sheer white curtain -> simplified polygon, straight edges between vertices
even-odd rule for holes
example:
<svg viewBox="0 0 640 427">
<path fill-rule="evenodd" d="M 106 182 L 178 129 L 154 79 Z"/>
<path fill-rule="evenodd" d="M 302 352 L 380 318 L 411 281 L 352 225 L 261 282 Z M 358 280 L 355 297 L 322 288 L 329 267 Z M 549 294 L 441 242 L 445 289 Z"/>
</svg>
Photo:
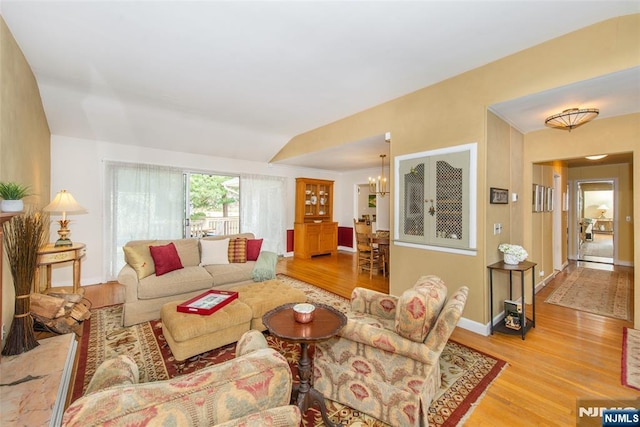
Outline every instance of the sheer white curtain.
<svg viewBox="0 0 640 427">
<path fill-rule="evenodd" d="M 182 238 L 184 230 L 184 216 L 185 206 L 183 172 L 174 168 L 144 164 L 135 164 L 115 162 L 105 162 L 105 231 L 105 270 L 109 280 L 114 280 L 124 264 L 123 245 L 130 240 L 153 239 L 167 239 Z"/>
<path fill-rule="evenodd" d="M 253 232 L 257 238 L 264 238 L 262 249 L 274 252 L 280 255 L 285 253 L 286 245 L 286 179 L 281 177 L 245 174 L 240 176 L 240 190 L 241 232 Z"/>
</svg>

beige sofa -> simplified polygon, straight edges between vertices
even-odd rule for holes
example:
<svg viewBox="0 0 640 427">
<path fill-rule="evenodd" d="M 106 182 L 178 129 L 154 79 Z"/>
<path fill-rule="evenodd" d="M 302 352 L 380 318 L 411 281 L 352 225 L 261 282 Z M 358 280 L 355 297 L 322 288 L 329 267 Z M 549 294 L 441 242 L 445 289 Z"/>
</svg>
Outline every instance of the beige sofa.
<svg viewBox="0 0 640 427">
<path fill-rule="evenodd" d="M 257 331 L 249 331 L 242 336 L 236 347 L 236 358 L 189 374 L 162 381 L 138 383 L 139 372 L 136 364 L 128 355 L 121 355 L 103 362 L 94 375 L 84 396 L 72 403 L 63 414 L 62 426 L 95 426 L 99 425 L 120 426 L 142 425 L 167 426 L 271 426 L 275 427 L 300 426 L 301 416 L 298 408 L 290 404 L 293 377 L 286 359 L 274 349 L 269 348 L 263 335 Z"/>
<path fill-rule="evenodd" d="M 125 300 L 123 308 L 123 326 L 129 326 L 151 320 L 160 318 L 160 310 L 163 305 L 169 302 L 190 299 L 209 289 L 224 289 L 244 283 L 253 282 L 252 274 L 256 261 L 249 261 L 241 263 L 218 264 L 201 266 L 201 247 L 198 239 L 189 238 L 172 240 L 138 240 L 125 243 L 125 259 L 127 263 L 121 270 L 118 276 L 118 282 L 125 286 Z M 140 278 L 137 270 L 131 265 L 132 261 L 131 253 L 132 249 L 168 244 L 174 242 L 183 268 L 160 275 L 153 274 Z M 252 232 L 232 235 L 206 237 L 201 240 L 215 240 L 243 238 L 254 239 Z"/>
</svg>

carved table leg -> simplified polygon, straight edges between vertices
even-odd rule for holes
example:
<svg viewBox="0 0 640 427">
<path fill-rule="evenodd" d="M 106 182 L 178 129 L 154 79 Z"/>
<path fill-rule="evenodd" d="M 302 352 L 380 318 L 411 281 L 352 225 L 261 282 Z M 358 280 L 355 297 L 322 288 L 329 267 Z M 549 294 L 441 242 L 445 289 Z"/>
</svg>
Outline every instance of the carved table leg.
<svg viewBox="0 0 640 427">
<path fill-rule="evenodd" d="M 325 424 L 330 427 L 339 427 L 330 421 L 327 414 L 324 398 L 324 396 L 310 385 L 311 376 L 312 372 L 311 367 L 311 362 L 308 356 L 308 343 L 301 343 L 301 357 L 298 363 L 298 371 L 300 379 L 300 383 L 294 387 L 292 402 L 298 406 L 303 416 L 309 408 L 318 403 L 322 418 Z"/>
</svg>

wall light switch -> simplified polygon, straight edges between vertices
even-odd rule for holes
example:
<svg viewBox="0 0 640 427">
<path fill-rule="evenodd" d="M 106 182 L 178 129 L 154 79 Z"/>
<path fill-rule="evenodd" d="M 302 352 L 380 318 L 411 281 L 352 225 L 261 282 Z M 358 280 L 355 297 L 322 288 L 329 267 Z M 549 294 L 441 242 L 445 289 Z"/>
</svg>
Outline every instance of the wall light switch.
<svg viewBox="0 0 640 427">
<path fill-rule="evenodd" d="M 518 194 L 516 193 L 512 193 L 512 202 L 517 202 L 518 200 Z"/>
</svg>

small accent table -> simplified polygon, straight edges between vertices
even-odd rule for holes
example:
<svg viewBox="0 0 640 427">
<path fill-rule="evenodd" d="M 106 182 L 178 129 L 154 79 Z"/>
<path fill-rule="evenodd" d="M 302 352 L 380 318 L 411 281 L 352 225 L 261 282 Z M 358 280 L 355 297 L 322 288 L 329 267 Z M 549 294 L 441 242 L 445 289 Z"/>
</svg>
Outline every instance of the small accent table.
<svg viewBox="0 0 640 427">
<path fill-rule="evenodd" d="M 502 333 L 513 334 L 521 333 L 522 340 L 524 340 L 526 332 L 533 327 L 535 327 L 535 269 L 536 263 L 525 261 L 521 262 L 517 265 L 507 264 L 502 261 L 492 264 L 487 267 L 490 273 L 490 315 L 491 335 L 495 330 Z M 493 322 L 493 270 L 509 271 L 509 299 L 513 299 L 512 288 L 512 274 L 514 270 L 520 272 L 521 278 L 521 288 L 522 302 L 523 318 L 527 320 L 525 326 L 521 327 L 520 331 L 508 328 L 501 324 L 494 327 Z M 526 317 L 525 288 L 525 283 L 524 276 L 526 271 L 532 269 L 532 319 L 528 319 Z"/>
<path fill-rule="evenodd" d="M 311 364 L 308 354 L 308 345 L 329 339 L 339 332 L 345 325 L 347 321 L 346 316 L 331 306 L 320 304 L 314 304 L 316 308 L 313 321 L 305 324 L 299 323 L 294 320 L 292 307 L 295 303 L 290 303 L 275 308 L 264 315 L 262 321 L 271 334 L 285 340 L 300 343 L 301 349 L 301 355 L 298 365 L 300 382 L 293 387 L 291 402 L 297 405 L 303 415 L 315 402 L 319 406 L 324 423 L 328 426 L 337 427 L 328 419 L 323 395 L 310 385 L 312 373 Z"/>
<path fill-rule="evenodd" d="M 86 252 L 85 244 L 76 242 L 69 246 L 63 246 L 55 247 L 54 244 L 48 244 L 40 248 L 38 251 L 37 265 L 34 278 L 34 292 L 39 293 L 40 280 L 39 275 L 41 266 L 46 266 L 47 270 L 47 279 L 45 293 L 51 286 L 51 281 L 52 265 L 54 264 L 73 261 L 73 292 L 77 294 L 80 288 L 81 264 L 81 259 L 85 256 Z"/>
</svg>

